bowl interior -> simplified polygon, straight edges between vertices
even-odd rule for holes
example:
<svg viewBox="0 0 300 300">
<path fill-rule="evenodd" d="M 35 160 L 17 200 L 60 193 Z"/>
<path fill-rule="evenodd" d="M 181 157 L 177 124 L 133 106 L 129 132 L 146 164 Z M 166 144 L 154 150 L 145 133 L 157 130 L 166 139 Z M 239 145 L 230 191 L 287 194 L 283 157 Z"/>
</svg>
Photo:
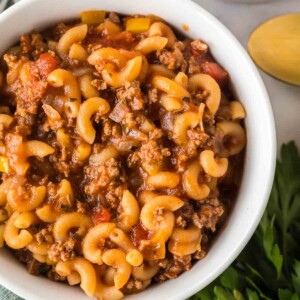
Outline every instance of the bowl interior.
<svg viewBox="0 0 300 300">
<path fill-rule="evenodd" d="M 0 16 L 0 52 L 3 53 L 8 47 L 17 42 L 20 35 L 35 29 L 40 30 L 62 21 L 67 21 L 78 17 L 80 11 L 88 9 L 100 9 L 128 14 L 138 13 L 143 14 L 151 13 L 161 16 L 181 32 L 183 23 L 188 25 L 189 31 L 184 33 L 193 38 L 200 38 L 208 44 L 212 53 L 216 59 L 229 73 L 238 99 L 242 101 L 246 109 L 247 115 L 245 120 L 248 140 L 246 152 L 243 180 L 236 204 L 225 227 L 215 241 L 207 256 L 204 260 L 197 262 L 193 268 L 176 279 L 151 287 L 139 294 L 127 297 L 130 299 L 141 299 L 146 300 L 161 299 L 165 296 L 169 299 L 185 299 L 211 282 L 235 259 L 252 235 L 261 217 L 267 202 L 274 174 L 275 158 L 275 133 L 273 117 L 268 97 L 258 72 L 242 47 L 227 29 L 205 10 L 188 0 L 133 0 L 127 1 L 107 0 L 23 0 Z M 28 274 L 23 265 L 17 262 L 7 250 L 3 249 L 0 252 L 0 283 L 24 298 L 33 300 L 40 299 L 46 300 L 63 299 L 83 300 L 88 298 L 76 288 L 72 288 L 66 285 L 52 282 L 44 278 L 34 277 Z"/>
</svg>

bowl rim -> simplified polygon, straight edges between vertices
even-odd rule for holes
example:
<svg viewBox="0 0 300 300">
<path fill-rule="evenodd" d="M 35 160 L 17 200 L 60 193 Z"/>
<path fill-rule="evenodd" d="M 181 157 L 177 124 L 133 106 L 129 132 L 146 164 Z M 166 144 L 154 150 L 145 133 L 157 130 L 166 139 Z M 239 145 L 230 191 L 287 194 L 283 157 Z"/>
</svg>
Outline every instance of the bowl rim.
<svg viewBox="0 0 300 300">
<path fill-rule="evenodd" d="M 188 297 L 200 290 L 198 289 L 205 287 L 222 273 L 236 258 L 251 238 L 260 221 L 266 207 L 271 190 L 275 172 L 276 160 L 276 135 L 274 118 L 269 97 L 261 77 L 255 65 L 246 51 L 234 35 L 219 20 L 206 10 L 196 3 L 191 0 L 185 0 L 185 5 L 188 10 L 195 10 L 204 17 L 213 26 L 219 29 L 226 38 L 231 41 L 234 47 L 239 51 L 253 76 L 260 91 L 261 97 L 265 100 L 264 103 L 266 110 L 266 126 L 268 127 L 269 139 L 269 148 L 270 152 L 266 170 L 266 178 L 264 190 L 260 192 L 261 201 L 259 211 L 252 220 L 251 226 L 248 229 L 234 249 L 218 269 L 212 272 L 210 278 L 198 283 L 196 280 L 190 282 L 189 288 L 181 291 L 177 296 L 169 299 L 183 299 Z M 36 297 L 33 289 L 31 290 L 19 285 L 6 277 L 1 271 L 0 274 L 0 283 L 13 292 L 27 299 L 41 299 Z M 33 6 L 41 0 L 21 0 L 0 14 L 0 22 L 4 22 L 9 18 L 13 17 L 15 13 L 17 13 L 25 7 L 30 6 L 35 7 Z M 181 0 L 165 0 L 164 5 L 172 4 L 181 2 Z M 135 296 L 131 299 L 137 299 Z"/>
</svg>

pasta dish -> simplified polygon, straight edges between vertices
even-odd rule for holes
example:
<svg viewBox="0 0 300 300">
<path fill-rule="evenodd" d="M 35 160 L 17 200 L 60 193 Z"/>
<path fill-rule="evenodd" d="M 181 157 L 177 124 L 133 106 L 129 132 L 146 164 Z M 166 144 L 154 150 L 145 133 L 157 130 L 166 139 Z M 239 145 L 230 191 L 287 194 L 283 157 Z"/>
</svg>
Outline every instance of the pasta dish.
<svg viewBox="0 0 300 300">
<path fill-rule="evenodd" d="M 235 97 L 230 87 L 229 75 L 214 59 L 204 41 L 191 39 L 179 33 L 162 19 L 153 15 L 122 16 L 115 13 L 94 10 L 82 12 L 80 20 L 65 24 L 61 23 L 40 33 L 22 34 L 19 43 L 6 50 L 1 59 L 0 84 L 1 101 L 0 106 L 0 247 L 10 248 L 32 275 L 44 275 L 53 280 L 80 286 L 86 294 L 103 300 L 120 299 L 129 294 L 140 292 L 151 284 L 174 278 L 191 268 L 194 262 L 205 258 L 213 239 L 227 219 L 237 194 L 242 175 L 246 137 L 243 121 L 245 114 L 244 106 Z"/>
</svg>

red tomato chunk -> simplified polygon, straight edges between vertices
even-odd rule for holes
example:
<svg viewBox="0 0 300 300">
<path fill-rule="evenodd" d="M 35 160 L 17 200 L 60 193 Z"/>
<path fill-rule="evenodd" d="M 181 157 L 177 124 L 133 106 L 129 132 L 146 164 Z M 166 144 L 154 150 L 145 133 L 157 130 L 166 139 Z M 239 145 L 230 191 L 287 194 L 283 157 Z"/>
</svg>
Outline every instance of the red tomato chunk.
<svg viewBox="0 0 300 300">
<path fill-rule="evenodd" d="M 40 74 L 43 79 L 47 78 L 48 75 L 54 70 L 58 68 L 58 62 L 56 58 L 49 53 L 44 53 L 42 54 L 41 54 L 36 62 L 35 62 Z"/>
<path fill-rule="evenodd" d="M 108 210 L 107 211 L 104 207 L 100 207 L 93 211 L 92 218 L 95 225 L 106 222 L 109 222 L 110 220 L 110 214 Z"/>
<path fill-rule="evenodd" d="M 228 74 L 221 66 L 216 63 L 207 61 L 206 61 L 202 64 L 202 68 L 204 72 L 212 77 L 222 86 L 225 84 L 228 78 Z"/>
</svg>

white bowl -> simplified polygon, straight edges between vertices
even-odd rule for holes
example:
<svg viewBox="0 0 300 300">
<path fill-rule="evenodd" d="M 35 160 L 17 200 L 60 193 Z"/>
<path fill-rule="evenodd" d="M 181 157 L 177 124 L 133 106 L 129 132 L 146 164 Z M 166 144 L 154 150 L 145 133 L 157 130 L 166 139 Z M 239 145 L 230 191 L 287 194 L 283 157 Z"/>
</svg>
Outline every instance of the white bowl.
<svg viewBox="0 0 300 300">
<path fill-rule="evenodd" d="M 34 29 L 41 30 L 62 21 L 66 21 L 79 16 L 80 11 L 88 9 L 100 9 L 128 14 L 138 13 L 143 14 L 152 13 L 161 16 L 178 29 L 182 31 L 182 25 L 187 24 L 190 29 L 187 33 L 190 37 L 203 39 L 209 46 L 215 58 L 229 72 L 237 96 L 245 106 L 247 114 L 246 122 L 247 138 L 247 146 L 243 179 L 238 198 L 233 210 L 225 227 L 215 241 L 206 258 L 196 263 L 190 271 L 184 273 L 177 278 L 151 287 L 141 293 L 127 298 L 149 300 L 158 299 L 179 300 L 187 298 L 210 283 L 232 263 L 250 239 L 261 218 L 269 196 L 274 174 L 276 154 L 276 142 L 274 121 L 270 104 L 264 85 L 256 68 L 243 48 L 231 33 L 216 19 L 203 9 L 191 1 L 187 0 L 108 0 L 23 0 L 0 15 L 0 52 L 3 53 L 8 47 L 17 42 L 20 35 Z M 29 275 L 22 264 L 17 261 L 7 250 L 3 249 L 0 252 L 0 283 L 15 293 L 28 300 L 44 300 L 63 299 L 82 300 L 88 298 L 77 288 L 73 288 L 63 284 L 56 283 L 44 278 Z"/>
</svg>

